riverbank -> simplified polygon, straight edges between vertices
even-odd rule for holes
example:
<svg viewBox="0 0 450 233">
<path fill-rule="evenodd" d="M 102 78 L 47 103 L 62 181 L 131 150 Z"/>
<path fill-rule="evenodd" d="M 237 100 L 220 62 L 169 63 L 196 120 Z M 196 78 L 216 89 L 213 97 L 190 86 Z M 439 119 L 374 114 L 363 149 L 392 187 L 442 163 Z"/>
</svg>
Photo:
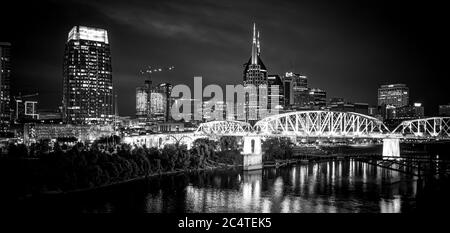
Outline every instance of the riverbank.
<svg viewBox="0 0 450 233">
<path fill-rule="evenodd" d="M 113 182 L 95 187 L 91 187 L 71 190 L 64 191 L 62 190 L 49 190 L 38 192 L 40 193 L 29 194 L 19 198 L 19 200 L 23 200 L 32 198 L 37 197 L 58 195 L 73 194 L 94 191 L 122 185 L 160 176 L 174 175 L 176 174 L 197 172 L 206 171 L 219 170 L 223 170 L 242 167 L 244 165 L 238 164 L 228 164 L 211 161 L 210 162 L 216 165 L 208 165 L 207 167 L 194 169 L 178 169 L 171 171 L 156 172 L 150 174 L 129 179 L 122 181 Z"/>
</svg>

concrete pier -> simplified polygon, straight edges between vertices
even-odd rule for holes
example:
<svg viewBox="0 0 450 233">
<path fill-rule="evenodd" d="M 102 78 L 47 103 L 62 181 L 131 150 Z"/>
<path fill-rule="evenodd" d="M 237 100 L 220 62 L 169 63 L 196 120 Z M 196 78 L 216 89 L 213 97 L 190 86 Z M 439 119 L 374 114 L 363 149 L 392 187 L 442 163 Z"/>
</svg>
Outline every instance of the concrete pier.
<svg viewBox="0 0 450 233">
<path fill-rule="evenodd" d="M 400 142 L 398 138 L 386 138 L 388 139 L 383 139 L 383 154 L 382 152 L 383 157 L 387 156 L 388 157 L 400 157 Z"/>
<path fill-rule="evenodd" d="M 244 137 L 244 146 L 242 154 L 243 156 L 243 170 L 254 170 L 261 169 L 263 168 L 262 155 L 261 145 L 261 141 L 260 137 Z"/>
</svg>

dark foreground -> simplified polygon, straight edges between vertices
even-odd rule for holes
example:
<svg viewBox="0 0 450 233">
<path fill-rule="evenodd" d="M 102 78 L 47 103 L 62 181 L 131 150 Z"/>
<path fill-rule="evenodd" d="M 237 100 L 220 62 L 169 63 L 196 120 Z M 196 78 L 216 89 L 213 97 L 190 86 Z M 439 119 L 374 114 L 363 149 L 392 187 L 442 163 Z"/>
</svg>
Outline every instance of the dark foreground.
<svg viewBox="0 0 450 233">
<path fill-rule="evenodd" d="M 250 172 L 245 172 L 239 169 L 228 169 L 212 171 L 205 171 L 161 176 L 98 190 L 64 195 L 47 196 L 19 202 L 5 204 L 9 210 L 23 212 L 83 212 L 87 213 L 98 212 L 154 212 L 158 213 L 187 212 L 256 212 L 327 213 L 400 213 L 442 208 L 449 204 L 445 199 L 439 200 L 439 194 L 431 194 L 424 191 L 424 187 L 431 187 L 413 177 L 393 171 L 386 170 L 351 160 L 342 160 L 317 163 L 299 164 L 281 168 L 266 168 L 262 170 Z"/>
</svg>

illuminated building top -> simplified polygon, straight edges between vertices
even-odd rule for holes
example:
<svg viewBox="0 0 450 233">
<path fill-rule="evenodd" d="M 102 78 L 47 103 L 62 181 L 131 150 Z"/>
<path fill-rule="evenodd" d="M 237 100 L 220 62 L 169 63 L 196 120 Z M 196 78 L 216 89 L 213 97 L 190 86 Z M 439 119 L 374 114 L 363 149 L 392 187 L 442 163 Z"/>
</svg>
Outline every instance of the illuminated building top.
<svg viewBox="0 0 450 233">
<path fill-rule="evenodd" d="M 66 41 L 75 40 L 87 40 L 91 41 L 102 42 L 108 44 L 108 35 L 106 30 L 102 29 L 83 26 L 74 26 L 70 31 L 68 35 L 68 40 Z"/>
</svg>

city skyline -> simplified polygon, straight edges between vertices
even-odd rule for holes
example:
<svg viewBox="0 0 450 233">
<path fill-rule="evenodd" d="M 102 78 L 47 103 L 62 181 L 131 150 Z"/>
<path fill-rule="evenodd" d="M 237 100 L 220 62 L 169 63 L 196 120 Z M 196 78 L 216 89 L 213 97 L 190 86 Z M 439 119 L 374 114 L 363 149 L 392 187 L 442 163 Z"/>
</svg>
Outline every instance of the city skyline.
<svg viewBox="0 0 450 233">
<path fill-rule="evenodd" d="M 255 0 L 126 0 L 65 0 L 44 0 L 27 3 L 14 1 L 1 3 L 0 56 L 0 184 L 2 188 L 1 206 L 5 213 L 33 214 L 40 217 L 47 213 L 107 213 L 130 214 L 153 213 L 145 225 L 168 231 L 279 231 L 278 227 L 303 226 L 303 216 L 282 213 L 422 214 L 446 211 L 450 206 L 450 102 L 447 65 L 449 52 L 445 8 L 433 1 L 419 4 L 407 1 Z M 403 228 L 412 224 L 399 222 L 395 217 L 392 223 Z"/>
<path fill-rule="evenodd" d="M 62 94 L 62 60 L 65 33 L 76 24 L 104 28 L 110 33 L 114 87 L 117 92 L 120 115 L 134 115 L 135 87 L 141 85 L 143 80 L 139 75 L 139 69 L 148 65 L 172 64 L 178 67 L 174 73 L 155 75 L 155 82 L 169 81 L 174 84 L 191 84 L 194 76 L 202 76 L 207 84 L 216 83 L 220 85 L 237 84 L 242 80 L 242 64 L 249 55 L 249 36 L 252 23 L 256 21 L 263 39 L 260 46 L 264 48 L 262 56 L 271 76 L 289 71 L 307 75 L 312 86 L 328 91 L 327 98 L 342 97 L 349 101 L 366 102 L 375 106 L 378 86 L 387 83 L 404 83 L 410 87 L 411 102 L 423 102 L 427 112 L 436 113 L 438 104 L 444 104 L 450 101 L 437 80 L 444 71 L 431 69 L 440 63 L 430 65 L 430 56 L 421 43 L 420 38 L 408 37 L 416 32 L 398 24 L 400 19 L 391 20 L 379 16 L 390 13 L 376 13 L 372 8 L 370 16 L 343 16 L 353 8 L 361 12 L 366 8 L 360 5 L 344 4 L 335 10 L 318 4 L 305 4 L 301 11 L 322 10 L 320 16 L 305 13 L 303 22 L 288 7 L 296 3 L 286 2 L 274 8 L 274 12 L 285 13 L 283 18 L 274 14 L 270 17 L 257 11 L 261 7 L 272 3 L 262 2 L 260 7 L 242 3 L 233 4 L 196 2 L 188 4 L 177 2 L 149 4 L 133 1 L 126 5 L 115 3 L 105 6 L 84 2 L 78 3 L 70 2 L 64 4 L 51 1 L 38 5 L 39 15 L 54 14 L 61 16 L 59 22 L 50 22 L 47 17 L 37 18 L 27 33 L 33 34 L 35 40 L 24 42 L 27 38 L 19 38 L 24 32 L 8 26 L 0 40 L 12 43 L 12 89 L 14 94 L 39 92 L 40 108 L 58 108 Z M 217 12 L 221 17 L 208 23 L 200 21 Z M 145 12 L 157 12 L 160 7 L 167 15 L 146 16 Z M 231 5 L 239 6 L 236 11 L 224 12 L 219 9 L 223 6 L 234 9 Z M 431 85 L 424 86 L 420 78 L 426 75 Z M 102 13 L 98 16 L 80 17 L 92 11 Z M 37 23 L 50 24 L 44 28 L 35 28 Z M 182 12 L 174 20 L 167 16 Z M 351 21 L 352 17 L 362 19 L 362 23 Z M 397 27 L 407 29 L 391 33 Z M 394 22 L 397 26 L 382 27 Z M 139 12 L 134 16 L 129 13 L 134 10 Z M 405 35 L 410 40 L 404 44 Z M 136 20 L 143 20 L 142 26 Z M 331 23 L 333 17 L 338 20 Z M 126 7 L 120 12 L 119 7 Z M 70 7 L 71 14 L 66 14 Z M 415 22 L 412 18 L 409 25 Z M 13 11 L 18 8 L 12 6 Z"/>
</svg>

